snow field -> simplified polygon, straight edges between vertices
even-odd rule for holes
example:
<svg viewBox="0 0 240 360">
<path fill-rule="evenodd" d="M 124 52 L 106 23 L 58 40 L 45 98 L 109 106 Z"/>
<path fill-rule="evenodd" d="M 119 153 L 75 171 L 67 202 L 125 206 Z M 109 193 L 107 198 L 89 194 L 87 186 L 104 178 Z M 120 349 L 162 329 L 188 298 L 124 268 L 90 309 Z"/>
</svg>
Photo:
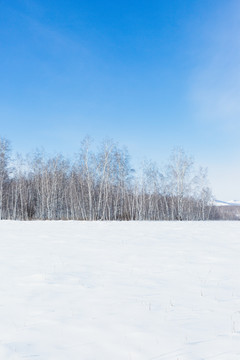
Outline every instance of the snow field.
<svg viewBox="0 0 240 360">
<path fill-rule="evenodd" d="M 0 229 L 0 359 L 78 360 L 240 360 L 240 223 L 236 222 L 50 222 L 23 222 L 1 221 Z"/>
</svg>

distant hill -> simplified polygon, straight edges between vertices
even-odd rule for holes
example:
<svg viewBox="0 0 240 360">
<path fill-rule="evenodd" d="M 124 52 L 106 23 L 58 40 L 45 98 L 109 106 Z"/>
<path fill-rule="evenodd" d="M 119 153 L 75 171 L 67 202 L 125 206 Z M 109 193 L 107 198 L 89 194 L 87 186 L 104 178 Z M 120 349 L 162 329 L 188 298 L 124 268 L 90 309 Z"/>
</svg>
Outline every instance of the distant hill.
<svg viewBox="0 0 240 360">
<path fill-rule="evenodd" d="M 213 204 L 215 206 L 240 206 L 240 200 L 235 200 L 225 201 L 219 200 L 215 200 Z"/>
<path fill-rule="evenodd" d="M 213 208 L 213 213 L 214 213 L 213 217 L 217 220 L 240 220 L 240 200 L 233 200 L 227 201 L 215 200 L 213 203 L 214 207 Z"/>
</svg>

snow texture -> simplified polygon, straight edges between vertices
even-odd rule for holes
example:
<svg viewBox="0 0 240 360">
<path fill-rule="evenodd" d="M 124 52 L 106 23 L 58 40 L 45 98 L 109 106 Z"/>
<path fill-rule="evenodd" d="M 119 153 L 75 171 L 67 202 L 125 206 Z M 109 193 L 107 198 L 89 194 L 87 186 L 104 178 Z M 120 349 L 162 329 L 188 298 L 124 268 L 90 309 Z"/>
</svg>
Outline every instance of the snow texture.
<svg viewBox="0 0 240 360">
<path fill-rule="evenodd" d="M 240 360 L 240 223 L 236 222 L 66 222 L 21 222 L 1 221 L 0 229 L 0 359 L 76 360 Z"/>
</svg>

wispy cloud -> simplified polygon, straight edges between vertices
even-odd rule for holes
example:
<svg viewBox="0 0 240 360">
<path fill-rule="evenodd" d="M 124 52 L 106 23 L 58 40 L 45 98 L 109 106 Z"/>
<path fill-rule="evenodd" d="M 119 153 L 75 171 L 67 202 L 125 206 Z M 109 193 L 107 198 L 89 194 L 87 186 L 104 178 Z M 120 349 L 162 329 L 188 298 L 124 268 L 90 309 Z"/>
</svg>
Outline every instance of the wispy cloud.
<svg viewBox="0 0 240 360">
<path fill-rule="evenodd" d="M 228 9 L 222 8 L 219 14 L 216 14 L 216 18 L 211 19 L 204 30 L 205 34 L 205 39 L 203 48 L 201 50 L 201 61 L 198 62 L 191 79 L 191 85 L 190 92 L 195 116 L 198 120 L 217 124 L 225 129 L 233 130 L 240 127 L 240 28 L 239 3 L 228 3 Z"/>
<path fill-rule="evenodd" d="M 58 21 L 52 22 L 48 20 L 47 12 L 51 10 L 45 8 L 41 2 L 33 0 L 22 0 L 19 5 L 19 7 L 8 6 L 9 11 L 12 15 L 13 19 L 16 19 L 16 22 L 20 23 L 27 33 L 28 37 L 31 35 L 31 37 L 34 41 L 37 47 L 41 43 L 41 47 L 45 47 L 49 49 L 49 51 L 55 52 L 59 50 L 65 53 L 69 51 L 73 52 L 75 51 L 79 52 L 84 55 L 87 55 L 89 53 L 88 46 L 83 38 L 79 39 L 79 36 L 74 36 L 74 29 L 68 29 L 68 31 L 61 26 L 61 21 L 58 25 Z"/>
</svg>

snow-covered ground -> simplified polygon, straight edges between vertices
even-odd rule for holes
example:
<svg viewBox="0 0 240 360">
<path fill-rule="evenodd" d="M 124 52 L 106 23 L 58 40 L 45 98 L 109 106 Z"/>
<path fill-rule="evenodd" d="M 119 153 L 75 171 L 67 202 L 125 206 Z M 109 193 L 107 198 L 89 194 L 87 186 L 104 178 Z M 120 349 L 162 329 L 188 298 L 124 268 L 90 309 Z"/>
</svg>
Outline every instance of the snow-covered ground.
<svg viewBox="0 0 240 360">
<path fill-rule="evenodd" d="M 0 229 L 0 359 L 83 360 L 240 360 L 240 223 L 236 222 L 108 222 L 15 222 L 1 221 Z"/>
</svg>

